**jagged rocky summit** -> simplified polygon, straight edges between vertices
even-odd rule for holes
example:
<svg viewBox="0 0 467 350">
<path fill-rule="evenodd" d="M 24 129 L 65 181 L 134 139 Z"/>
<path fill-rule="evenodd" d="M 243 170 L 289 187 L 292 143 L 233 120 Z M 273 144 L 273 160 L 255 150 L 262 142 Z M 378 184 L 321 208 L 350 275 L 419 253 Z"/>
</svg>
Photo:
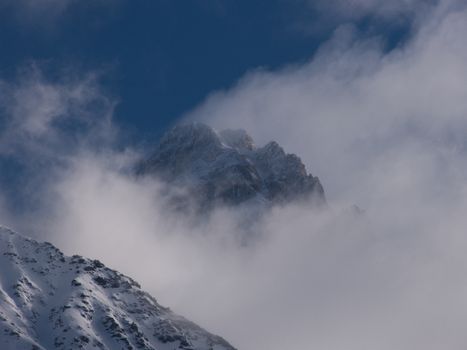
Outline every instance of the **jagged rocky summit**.
<svg viewBox="0 0 467 350">
<path fill-rule="evenodd" d="M 87 259 L 80 256 L 67 257 L 49 243 L 42 243 L 29 239 L 0 226 L 0 350 L 98 349 L 193 350 L 233 350 L 235 349 L 220 337 L 209 333 L 195 324 L 175 314 L 171 310 L 160 305 L 132 279 L 106 267 L 100 261 Z"/>
<path fill-rule="evenodd" d="M 262 147 L 256 147 L 251 137 L 243 130 L 224 130 L 219 132 L 201 122 L 176 126 L 164 135 L 154 153 L 137 167 L 137 175 L 142 176 L 151 175 L 184 191 L 176 199 L 178 204 L 183 207 L 189 202 L 194 203 L 202 210 L 210 209 L 218 205 L 260 204 L 269 206 L 297 201 L 308 201 L 318 205 L 325 204 L 324 191 L 319 179 L 308 173 L 300 158 L 294 154 L 287 154 L 279 144 L 273 141 Z"/>
</svg>

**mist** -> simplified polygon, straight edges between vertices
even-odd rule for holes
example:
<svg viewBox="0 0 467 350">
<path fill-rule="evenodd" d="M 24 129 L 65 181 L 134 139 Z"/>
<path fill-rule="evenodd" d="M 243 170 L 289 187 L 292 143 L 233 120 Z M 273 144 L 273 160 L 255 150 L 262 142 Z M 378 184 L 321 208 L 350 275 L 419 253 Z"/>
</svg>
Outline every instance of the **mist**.
<svg viewBox="0 0 467 350">
<path fill-rule="evenodd" d="M 356 28 L 344 24 L 308 63 L 286 67 L 277 71 L 254 70 L 226 91 L 214 92 L 202 104 L 182 117 L 181 121 L 201 120 L 217 128 L 245 128 L 260 146 L 274 139 L 288 151 L 300 156 L 312 174 L 321 178 L 330 207 L 324 212 L 293 204 L 272 209 L 257 226 L 262 234 L 254 244 L 243 245 L 237 240 L 239 214 L 233 209 L 218 209 L 207 222 L 193 226 L 191 219 L 166 213 L 160 189 L 165 184 L 132 176 L 131 167 L 147 152 L 137 145 L 121 145 L 119 127 L 110 120 L 115 102 L 100 88 L 94 74 L 52 82 L 35 70 L 20 77 L 17 83 L 3 82 L 11 98 L 1 101 L 9 118 L 2 122 L 12 128 L 1 137 L 0 153 L 23 160 L 28 186 L 19 190 L 26 198 L 33 197 L 35 204 L 20 214 L 10 208 L 6 188 L 0 195 L 0 217 L 18 231 L 53 242 L 66 253 L 96 258 L 139 281 L 159 301 L 244 350 L 298 348 L 311 349 L 464 349 L 467 339 L 463 328 L 467 320 L 467 236 L 467 196 L 467 44 L 462 36 L 467 30 L 467 10 L 460 2 L 443 1 L 418 15 L 411 37 L 403 46 L 386 53 L 381 37 L 361 39 Z M 34 102 L 34 106 L 18 112 L 18 99 Z M 72 115 L 79 128 L 64 127 L 62 121 Z M 357 214 L 349 208 L 356 203 L 365 213 Z"/>
</svg>

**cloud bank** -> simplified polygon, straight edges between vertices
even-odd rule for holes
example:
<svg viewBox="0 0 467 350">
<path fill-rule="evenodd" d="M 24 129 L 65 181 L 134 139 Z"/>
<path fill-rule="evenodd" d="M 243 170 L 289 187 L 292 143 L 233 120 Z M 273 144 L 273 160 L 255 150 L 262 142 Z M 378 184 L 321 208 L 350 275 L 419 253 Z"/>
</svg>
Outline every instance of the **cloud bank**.
<svg viewBox="0 0 467 350">
<path fill-rule="evenodd" d="M 319 349 L 463 349 L 467 341 L 463 327 L 467 320 L 466 289 L 467 165 L 466 158 L 467 108 L 467 45 L 462 35 L 467 31 L 467 11 L 460 3 L 443 2 L 418 21 L 412 39 L 403 46 L 386 54 L 378 38 L 361 40 L 353 27 L 340 27 L 332 38 L 310 62 L 275 72 L 252 71 L 231 89 L 215 93 L 185 118 L 206 121 L 216 127 L 245 127 L 260 144 L 273 139 L 302 157 L 310 171 L 322 180 L 332 208 L 321 214 L 296 205 L 275 209 L 261 226 L 266 235 L 258 244 L 242 247 L 234 240 L 236 214 L 221 209 L 208 223 L 194 227 L 178 217 L 167 216 L 162 210 L 163 201 L 158 195 L 161 184 L 135 179 L 126 171 L 139 155 L 137 148 L 114 148 L 114 141 L 104 137 L 114 129 L 110 122 L 97 122 L 111 114 L 111 103 L 85 114 L 92 101 L 110 101 L 92 79 L 64 80 L 54 84 L 43 78 L 25 79 L 30 83 L 8 83 L 10 95 L 34 102 L 30 109 L 15 102 L 14 97 L 1 102 L 9 117 L 4 123 L 19 122 L 8 134 L 22 136 L 21 146 L 40 138 L 58 140 L 67 154 L 48 148 L 47 158 L 65 159 L 46 169 L 35 168 L 42 178 L 53 173 L 53 181 L 45 181 L 34 189 L 42 194 L 39 207 L 26 217 L 8 215 L 12 226 L 22 227 L 31 234 L 47 232 L 46 237 L 68 253 L 79 253 L 95 258 L 136 278 L 163 303 L 223 336 L 240 349 L 314 348 Z M 68 115 L 86 116 L 86 131 L 73 142 L 68 130 L 56 126 Z M 367 211 L 361 217 L 344 209 L 356 203 Z M 15 143 L 5 141 L 8 150 Z M 36 147 L 27 147 L 31 156 Z"/>
<path fill-rule="evenodd" d="M 98 85 L 98 75 L 94 73 L 88 73 L 83 76 L 72 72 L 60 72 L 61 78 L 47 78 L 37 63 L 32 63 L 21 69 L 14 82 L 0 81 L 2 121 L 3 126 L 0 136 L 0 152 L 26 151 L 38 152 L 38 147 L 44 150 L 52 144 L 70 145 L 74 142 L 62 138 L 75 134 L 88 135 L 92 132 L 108 130 L 113 110 L 114 102 L 101 91 Z M 49 151 L 56 156 L 58 150 L 54 149 Z"/>
<path fill-rule="evenodd" d="M 104 93 L 98 82 L 99 76 L 98 72 L 81 73 L 69 68 L 57 71 L 55 75 L 49 74 L 48 65 L 33 63 L 21 67 L 13 80 L 0 79 L 0 164 L 3 170 L 0 175 L 0 196 L 3 200 L 2 221 L 5 225 L 15 213 L 28 215 L 31 210 L 44 206 L 44 202 L 53 201 L 50 186 L 55 183 L 57 176 L 67 169 L 74 156 L 84 149 L 92 149 L 96 152 L 113 144 L 116 135 L 111 123 L 111 118 L 115 104 L 114 99 Z M 35 221 L 22 217 L 15 221 L 24 229 L 30 223 L 35 226 Z"/>
</svg>

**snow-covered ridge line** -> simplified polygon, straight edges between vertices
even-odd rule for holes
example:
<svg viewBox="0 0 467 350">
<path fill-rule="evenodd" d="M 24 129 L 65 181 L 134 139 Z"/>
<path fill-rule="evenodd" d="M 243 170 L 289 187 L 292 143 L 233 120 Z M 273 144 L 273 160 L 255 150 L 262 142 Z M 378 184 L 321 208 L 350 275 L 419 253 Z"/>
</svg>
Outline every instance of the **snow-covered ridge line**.
<svg viewBox="0 0 467 350">
<path fill-rule="evenodd" d="M 9 229 L 0 226 L 0 349 L 30 350 L 61 349 L 131 349 L 164 350 L 184 349 L 199 350 L 233 350 L 235 349 L 220 337 L 214 335 L 157 303 L 153 297 L 142 290 L 134 280 L 104 266 L 100 261 L 87 259 L 77 255 L 67 257 L 50 243 L 41 243 L 18 234 Z"/>
</svg>

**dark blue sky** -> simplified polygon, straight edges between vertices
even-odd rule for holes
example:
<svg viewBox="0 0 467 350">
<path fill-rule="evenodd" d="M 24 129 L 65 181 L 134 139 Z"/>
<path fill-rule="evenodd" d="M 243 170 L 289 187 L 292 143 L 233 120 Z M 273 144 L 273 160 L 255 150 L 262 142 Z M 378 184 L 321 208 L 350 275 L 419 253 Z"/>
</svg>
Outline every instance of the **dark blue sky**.
<svg viewBox="0 0 467 350">
<path fill-rule="evenodd" d="M 229 87 L 247 71 L 256 68 L 277 69 L 284 65 L 309 60 L 320 43 L 329 37 L 340 22 L 335 18 L 312 12 L 303 0 L 262 0 L 248 1 L 226 0 L 132 0 L 98 1 L 83 0 L 72 3 L 62 15 L 22 20 L 24 14 L 13 5 L 0 7 L 0 73 L 3 78 L 13 76 L 21 65 L 30 61 L 46 62 L 49 67 L 74 67 L 81 71 L 98 70 L 103 72 L 102 79 L 104 86 L 119 102 L 116 112 L 116 120 L 130 130 L 147 135 L 158 135 L 178 117 L 198 104 L 212 91 Z M 362 35 L 381 35 L 387 38 L 390 46 L 397 44 L 406 31 L 405 25 L 389 25 L 368 17 L 359 20 L 356 24 L 362 31 Z"/>
</svg>

